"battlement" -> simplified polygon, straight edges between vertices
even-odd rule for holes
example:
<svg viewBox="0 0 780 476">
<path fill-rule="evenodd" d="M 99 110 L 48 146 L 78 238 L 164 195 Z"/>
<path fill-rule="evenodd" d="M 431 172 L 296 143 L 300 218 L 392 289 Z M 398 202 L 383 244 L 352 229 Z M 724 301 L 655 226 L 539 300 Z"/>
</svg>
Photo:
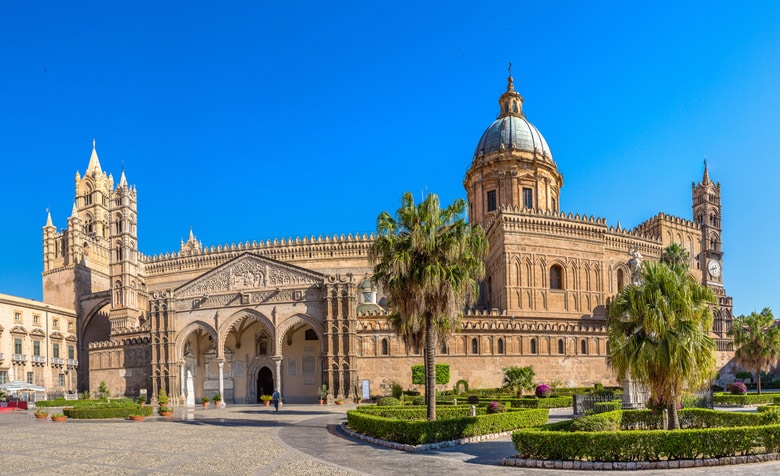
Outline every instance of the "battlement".
<svg viewBox="0 0 780 476">
<path fill-rule="evenodd" d="M 252 252 L 281 261 L 290 261 L 304 259 L 327 259 L 343 257 L 366 257 L 375 238 L 374 233 L 332 235 L 273 239 L 262 241 L 242 242 L 213 246 L 206 246 L 194 252 L 171 252 L 150 256 L 142 255 L 141 260 L 145 265 L 148 276 L 167 272 L 201 268 L 205 265 L 211 267 L 216 266 L 245 252 Z"/>
</svg>

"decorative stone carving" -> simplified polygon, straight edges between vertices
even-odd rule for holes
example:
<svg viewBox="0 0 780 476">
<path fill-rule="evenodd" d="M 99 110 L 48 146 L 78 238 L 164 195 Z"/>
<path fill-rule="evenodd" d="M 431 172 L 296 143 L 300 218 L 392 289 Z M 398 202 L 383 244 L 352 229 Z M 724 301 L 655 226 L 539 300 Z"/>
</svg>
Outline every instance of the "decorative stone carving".
<svg viewBox="0 0 780 476">
<path fill-rule="evenodd" d="M 324 276 L 315 272 L 266 258 L 247 253 L 223 265 L 178 289 L 176 293 L 177 298 L 195 298 L 202 297 L 208 302 L 214 299 L 213 294 L 232 293 L 231 298 L 241 298 L 236 292 L 244 290 L 273 287 L 302 286 L 310 286 L 323 282 Z"/>
</svg>

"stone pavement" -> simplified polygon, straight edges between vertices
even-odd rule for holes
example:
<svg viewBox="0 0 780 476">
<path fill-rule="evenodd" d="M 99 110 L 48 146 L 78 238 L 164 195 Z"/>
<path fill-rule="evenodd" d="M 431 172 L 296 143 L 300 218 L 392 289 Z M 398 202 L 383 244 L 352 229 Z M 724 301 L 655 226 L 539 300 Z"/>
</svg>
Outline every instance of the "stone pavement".
<svg viewBox="0 0 780 476">
<path fill-rule="evenodd" d="M 339 429 L 350 406 L 288 405 L 282 407 L 278 413 L 264 406 L 229 406 L 223 409 L 178 409 L 172 419 L 151 417 L 142 422 L 118 420 L 96 421 L 71 420 L 63 424 L 37 420 L 31 412 L 0 413 L 0 474 L 163 475 L 261 474 L 266 475 L 342 475 L 445 474 L 449 476 L 478 474 L 556 476 L 560 474 L 585 476 L 599 474 L 594 471 L 583 472 L 502 467 L 497 462 L 515 453 L 510 438 L 506 438 L 413 454 L 371 445 L 345 437 Z M 642 476 L 685 474 L 753 475 L 780 474 L 780 461 L 762 464 L 659 471 L 641 471 Z M 569 416 L 559 411 L 550 416 L 553 420 Z M 614 475 L 627 473 L 609 472 Z"/>
</svg>

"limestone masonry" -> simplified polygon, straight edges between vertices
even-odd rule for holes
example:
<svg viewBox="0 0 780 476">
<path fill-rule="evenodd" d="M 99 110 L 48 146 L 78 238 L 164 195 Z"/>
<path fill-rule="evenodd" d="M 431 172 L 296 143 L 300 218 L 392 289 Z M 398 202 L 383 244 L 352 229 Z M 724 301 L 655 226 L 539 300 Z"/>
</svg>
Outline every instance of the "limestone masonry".
<svg viewBox="0 0 780 476">
<path fill-rule="evenodd" d="M 74 310 L 78 343 L 78 390 L 94 390 L 104 380 L 114 394 L 138 395 L 143 389 L 153 396 L 163 387 L 177 404 L 220 392 L 227 403 L 253 403 L 278 387 L 288 402 L 315 401 L 321 384 L 326 384 L 332 399 L 388 393 L 391 381 L 412 388 L 410 366 L 423 363 L 419 350 L 406 347 L 388 326 L 382 293 L 371 280 L 372 266 L 368 258 L 373 235 L 310 237 L 205 247 L 192 233 L 178 250 L 155 257 L 141 254 L 137 238 L 137 193 L 122 171 L 118 183 L 102 169 L 94 145 L 84 176 L 75 174 L 75 206 L 65 228 L 58 231 L 49 217 L 43 229 L 43 299 L 67 320 L 66 310 Z M 607 364 L 606 310 L 611 298 L 631 280 L 632 269 L 641 259 L 658 260 L 664 247 L 677 242 L 689 252 L 691 271 L 701 283 L 712 288 L 718 298 L 713 335 L 717 341 L 721 368 L 733 357 L 726 334 L 732 321 L 732 304 L 723 287 L 720 184 L 711 181 L 705 165 L 703 179 L 692 187 L 692 221 L 660 213 L 631 230 L 607 226 L 605 219 L 562 212 L 561 190 L 564 182 L 543 135 L 522 114 L 523 101 L 510 76 L 506 90 L 499 98 L 500 114 L 481 136 L 464 180 L 471 222 L 485 227 L 490 247 L 480 300 L 464 314 L 462 329 L 441 346 L 438 362 L 451 365 L 451 383 L 464 379 L 474 388 L 500 387 L 505 367 L 532 365 L 539 381 L 560 381 L 566 385 L 612 384 L 616 379 Z"/>
</svg>

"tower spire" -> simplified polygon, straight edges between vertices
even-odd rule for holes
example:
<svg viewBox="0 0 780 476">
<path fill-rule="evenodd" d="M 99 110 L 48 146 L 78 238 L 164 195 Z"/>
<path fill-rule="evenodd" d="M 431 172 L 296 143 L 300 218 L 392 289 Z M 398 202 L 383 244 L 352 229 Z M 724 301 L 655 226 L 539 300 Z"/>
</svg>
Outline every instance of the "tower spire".
<svg viewBox="0 0 780 476">
<path fill-rule="evenodd" d="M 52 227 L 53 225 L 53 224 L 50 211 L 47 207 L 46 212 L 47 210 L 47 216 L 46 227 Z"/>
<path fill-rule="evenodd" d="M 501 95 L 499 99 L 500 109 L 499 118 L 507 116 L 517 116 L 522 117 L 523 115 L 522 109 L 523 99 L 521 95 L 515 91 L 514 84 L 514 80 L 511 71 L 512 65 L 510 61 L 508 69 L 507 87 L 506 92 Z"/>
<path fill-rule="evenodd" d="M 85 173 L 85 175 L 90 172 L 94 171 L 97 173 L 101 173 L 102 171 L 96 150 L 96 142 L 93 138 L 93 147 L 87 170 Z"/>
<path fill-rule="evenodd" d="M 710 183 L 710 178 L 708 172 L 708 168 L 706 156 L 705 155 L 704 164 L 704 170 L 702 182 L 704 184 Z"/>
</svg>

